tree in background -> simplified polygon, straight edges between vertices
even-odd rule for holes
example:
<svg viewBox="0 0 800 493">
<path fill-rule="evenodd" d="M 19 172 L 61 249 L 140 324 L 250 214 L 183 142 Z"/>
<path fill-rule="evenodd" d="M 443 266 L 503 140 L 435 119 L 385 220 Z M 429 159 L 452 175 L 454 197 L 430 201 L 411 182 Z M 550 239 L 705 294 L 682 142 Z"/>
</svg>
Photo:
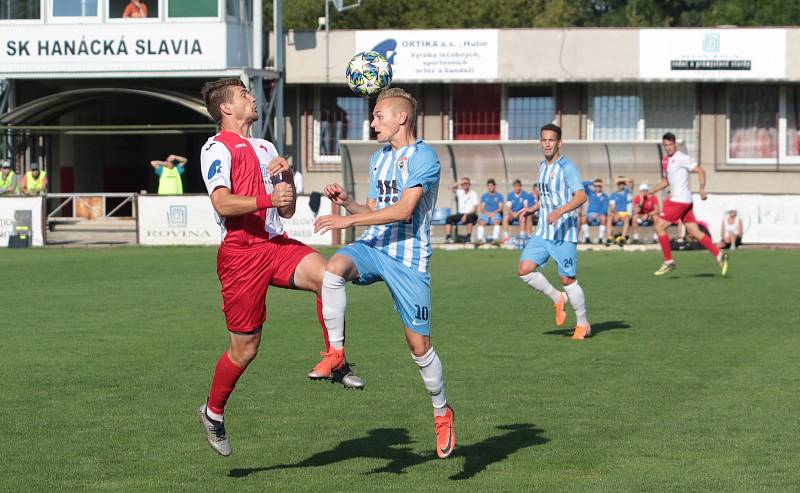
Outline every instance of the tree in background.
<svg viewBox="0 0 800 493">
<path fill-rule="evenodd" d="M 690 27 L 728 25 L 749 26 L 796 25 L 800 20 L 800 0 L 686 0 L 421 0 L 396 0 L 392 2 L 381 0 L 362 0 L 361 7 L 342 13 L 331 10 L 331 23 L 337 29 L 388 29 L 484 28 L 577 27 Z M 284 29 L 313 30 L 317 29 L 317 18 L 324 15 L 324 0 L 292 0 L 284 2 Z M 264 26 L 272 25 L 272 3 L 268 0 L 264 2 L 265 12 Z"/>
</svg>

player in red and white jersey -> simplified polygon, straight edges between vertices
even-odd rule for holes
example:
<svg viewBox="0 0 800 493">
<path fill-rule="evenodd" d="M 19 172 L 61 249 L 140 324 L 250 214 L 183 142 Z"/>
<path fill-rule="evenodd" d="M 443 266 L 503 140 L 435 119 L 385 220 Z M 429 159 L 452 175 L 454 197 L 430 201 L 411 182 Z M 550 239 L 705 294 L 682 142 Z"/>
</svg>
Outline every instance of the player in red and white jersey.
<svg viewBox="0 0 800 493">
<path fill-rule="evenodd" d="M 715 258 L 719 264 L 723 276 L 727 274 L 728 264 L 728 253 L 722 253 L 713 243 L 711 239 L 700 230 L 693 212 L 693 202 L 690 184 L 690 173 L 698 174 L 700 182 L 700 194 L 702 201 L 707 199 L 705 188 L 706 179 L 705 172 L 698 163 L 686 154 L 677 150 L 676 137 L 671 133 L 666 133 L 661 140 L 666 153 L 662 163 L 664 176 L 659 184 L 654 187 L 651 193 L 655 194 L 659 191 L 669 187 L 670 195 L 664 200 L 663 209 L 656 218 L 655 228 L 664 258 L 664 263 L 654 274 L 658 276 L 663 275 L 676 268 L 676 264 L 672 258 L 667 229 L 670 225 L 682 221 L 690 235 L 698 240 Z"/>
<path fill-rule="evenodd" d="M 266 320 L 265 298 L 269 286 L 310 291 L 317 293 L 317 310 L 327 352 L 329 348 L 326 325 L 322 316 L 321 285 L 326 266 L 325 258 L 312 248 L 287 236 L 284 232 L 281 218 L 290 218 L 294 214 L 296 202 L 292 171 L 288 163 L 269 141 L 249 137 L 251 125 L 259 118 L 255 100 L 238 78 L 223 79 L 205 84 L 202 91 L 208 112 L 220 124 L 220 131 L 205 143 L 201 152 L 202 173 L 224 237 L 217 256 L 217 271 L 221 286 L 224 313 L 229 334 L 229 346 L 217 362 L 207 401 L 196 411 L 209 443 L 220 455 L 231 455 L 231 445 L 223 423 L 224 407 L 239 378 L 256 355 L 260 343 L 262 326 Z M 346 362 L 341 362 L 339 378 L 346 387 L 363 388 L 363 381 L 351 373 L 346 373 Z"/>
</svg>

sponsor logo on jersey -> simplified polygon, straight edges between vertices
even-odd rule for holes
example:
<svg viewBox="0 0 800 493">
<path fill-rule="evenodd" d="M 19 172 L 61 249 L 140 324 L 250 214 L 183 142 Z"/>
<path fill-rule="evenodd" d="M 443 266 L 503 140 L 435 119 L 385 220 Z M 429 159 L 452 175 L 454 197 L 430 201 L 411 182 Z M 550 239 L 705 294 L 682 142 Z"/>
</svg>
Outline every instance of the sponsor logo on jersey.
<svg viewBox="0 0 800 493">
<path fill-rule="evenodd" d="M 402 168 L 407 165 L 408 161 L 408 157 L 404 157 L 406 156 L 399 158 L 397 161 L 398 166 L 400 169 L 404 169 Z"/>
<path fill-rule="evenodd" d="M 207 178 L 209 181 L 211 180 L 217 175 L 221 173 L 221 160 L 217 159 L 218 160 L 213 161 L 209 169 L 208 173 Z"/>
<path fill-rule="evenodd" d="M 239 148 L 243 148 L 247 146 L 247 144 L 245 143 L 234 144 L 234 148 L 238 149 Z"/>
</svg>

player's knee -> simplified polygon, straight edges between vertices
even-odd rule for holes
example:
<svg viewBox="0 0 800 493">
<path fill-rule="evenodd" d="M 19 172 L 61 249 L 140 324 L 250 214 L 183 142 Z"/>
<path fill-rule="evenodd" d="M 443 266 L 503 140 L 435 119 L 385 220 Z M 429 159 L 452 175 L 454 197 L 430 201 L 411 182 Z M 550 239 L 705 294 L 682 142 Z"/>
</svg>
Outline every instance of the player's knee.
<svg viewBox="0 0 800 493">
<path fill-rule="evenodd" d="M 562 285 L 564 286 L 568 286 L 576 282 L 576 278 L 572 277 L 564 276 L 560 276 L 560 280 Z"/>
<path fill-rule="evenodd" d="M 254 343 L 249 343 L 247 344 L 238 345 L 229 349 L 229 357 L 237 366 L 246 367 L 257 356 L 259 345 Z"/>
<path fill-rule="evenodd" d="M 518 276 L 521 278 L 527 276 L 532 273 L 536 270 L 536 266 L 531 266 L 527 264 L 520 264 L 518 267 Z M 522 278 L 523 282 L 526 282 L 526 280 Z"/>
<path fill-rule="evenodd" d="M 334 255 L 327 263 L 326 267 L 326 271 L 337 276 L 344 277 L 349 267 L 350 262 L 348 258 L 344 256 L 340 255 Z"/>
</svg>

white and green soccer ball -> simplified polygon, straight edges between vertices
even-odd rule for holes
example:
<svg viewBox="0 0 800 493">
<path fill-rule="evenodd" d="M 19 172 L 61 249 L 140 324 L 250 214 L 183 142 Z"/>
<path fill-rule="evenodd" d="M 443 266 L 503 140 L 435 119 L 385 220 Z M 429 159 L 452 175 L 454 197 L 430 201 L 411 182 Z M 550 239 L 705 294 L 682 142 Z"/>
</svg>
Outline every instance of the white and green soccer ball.
<svg viewBox="0 0 800 493">
<path fill-rule="evenodd" d="M 393 75 L 391 65 L 384 56 L 377 52 L 373 51 L 368 51 L 355 54 L 348 64 L 346 71 L 346 77 L 349 88 L 357 95 L 364 97 L 371 97 L 375 96 L 390 85 Z"/>
</svg>

